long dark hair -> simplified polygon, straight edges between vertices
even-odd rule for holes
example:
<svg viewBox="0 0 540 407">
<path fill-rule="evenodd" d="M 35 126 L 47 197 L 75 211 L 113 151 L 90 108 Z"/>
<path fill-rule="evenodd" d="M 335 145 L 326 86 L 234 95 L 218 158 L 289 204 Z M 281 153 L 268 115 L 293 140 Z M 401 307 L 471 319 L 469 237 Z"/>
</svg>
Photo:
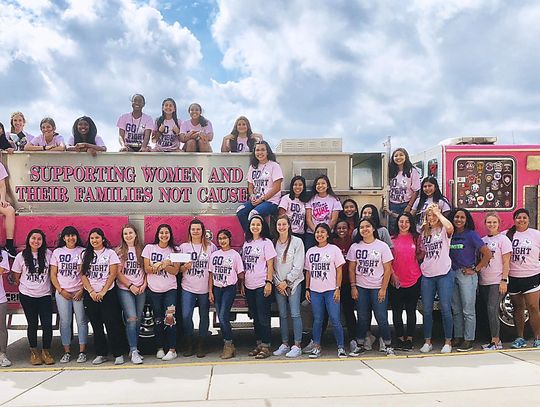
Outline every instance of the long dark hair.
<svg viewBox="0 0 540 407">
<path fill-rule="evenodd" d="M 47 250 L 46 237 L 43 231 L 39 229 L 32 229 L 28 234 L 25 243 L 25 247 L 22 252 L 23 259 L 26 267 L 27 267 L 29 274 L 40 274 L 44 273 L 47 266 L 46 261 L 46 254 Z M 34 258 L 30 244 L 30 239 L 33 234 L 39 234 L 42 238 L 42 245 L 38 249 L 37 253 L 38 263 L 38 269 L 36 270 L 34 262 Z"/>
<path fill-rule="evenodd" d="M 190 223 L 188 227 L 188 239 L 191 243 L 192 241 L 191 228 L 192 225 L 200 225 L 202 230 L 201 243 L 203 251 L 204 252 L 206 252 L 208 247 L 210 243 L 208 239 L 206 237 L 206 229 L 204 224 L 200 219 L 196 218 L 194 218 Z"/>
<path fill-rule="evenodd" d="M 414 218 L 410 213 L 404 212 L 398 216 L 396 220 L 396 224 L 399 225 L 399 222 L 400 218 L 405 217 L 408 219 L 410 225 L 408 233 L 409 232 L 412 236 L 415 241 L 419 238 L 419 234 L 416 227 L 416 223 Z M 392 240 L 398 237 L 400 232 L 399 231 L 399 226 L 396 233 L 392 236 Z"/>
<path fill-rule="evenodd" d="M 286 220 L 288 225 L 286 246 L 283 254 L 282 261 L 284 264 L 286 261 L 286 259 L 292 238 L 292 227 L 291 222 L 289 218 L 286 214 L 279 215 L 276 221 L 276 225 L 277 225 L 277 221 L 282 220 Z M 279 232 L 274 240 L 274 245 L 276 245 L 279 239 Z"/>
<path fill-rule="evenodd" d="M 103 243 L 104 248 L 109 248 L 110 244 L 103 231 L 101 228 L 93 228 L 89 233 L 87 242 L 83 257 L 82 271 L 85 276 L 88 276 L 91 262 L 93 261 L 96 256 L 94 250 L 93 246 L 91 244 L 90 237 L 94 232 L 102 237 Z"/>
<path fill-rule="evenodd" d="M 449 213 L 448 218 L 452 223 L 455 229 L 457 229 L 455 224 L 454 223 L 454 219 L 455 215 L 459 212 L 463 212 L 465 216 L 466 220 L 464 227 L 464 230 L 470 230 L 474 231 L 475 229 L 475 224 L 473 219 L 470 213 L 467 209 L 463 208 L 455 208 Z"/>
<path fill-rule="evenodd" d="M 321 179 L 325 180 L 327 184 L 327 194 L 334 197 L 339 200 L 333 190 L 329 179 L 327 175 L 323 174 L 321 174 L 314 179 L 311 189 L 312 197 L 316 196 L 317 194 L 316 188 L 317 182 Z"/>
<path fill-rule="evenodd" d="M 306 185 L 306 181 L 304 177 L 299 175 L 295 175 L 291 180 L 289 190 L 290 190 L 289 195 L 289 197 L 292 201 L 296 198 L 293 190 L 293 186 L 296 181 L 301 181 L 303 185 L 303 189 L 301 193 L 298 198 L 300 201 L 305 203 L 309 201 L 309 196 Z"/>
<path fill-rule="evenodd" d="M 2 133 L 0 136 L 0 149 L 6 149 L 14 147 L 9 143 L 5 130 L 3 123 L 0 122 L 0 127 L 2 131 Z"/>
<path fill-rule="evenodd" d="M 360 217 L 360 215 L 358 205 L 356 201 L 352 199 L 349 198 L 344 201 L 343 201 L 342 205 L 343 209 L 346 203 L 352 203 L 355 207 L 356 211 L 353 215 L 352 217 L 354 225 L 354 227 L 357 227 Z M 345 213 L 342 209 L 339 213 L 338 218 L 339 220 L 343 220 L 348 222 L 348 218 Z"/>
<path fill-rule="evenodd" d="M 372 218 L 361 218 L 356 229 L 358 231 L 357 232 L 353 240 L 353 243 L 358 243 L 364 240 L 360 232 L 360 229 L 361 223 L 365 221 L 369 223 L 373 228 L 373 235 L 375 239 L 379 239 L 378 229 L 374 221 L 372 216 Z"/>
<path fill-rule="evenodd" d="M 97 128 L 94 122 L 89 116 L 83 116 L 77 119 L 76 119 L 73 125 L 72 129 L 72 133 L 74 137 L 74 144 L 81 143 L 85 142 L 91 144 L 96 144 Z M 82 121 L 88 122 L 89 127 L 89 131 L 86 137 L 81 134 L 78 129 L 78 124 Z"/>
<path fill-rule="evenodd" d="M 208 121 L 202 114 L 202 108 L 200 104 L 196 103 L 191 103 L 188 108 L 188 115 L 190 112 L 190 108 L 193 106 L 198 106 L 201 113 L 199 117 L 199 124 L 202 126 L 200 127 L 205 127 L 208 125 Z"/>
<path fill-rule="evenodd" d="M 327 243 L 330 244 L 331 244 L 332 240 L 332 233 L 330 228 L 328 224 L 324 223 L 320 223 L 315 227 L 314 234 L 315 237 L 316 232 L 319 228 L 323 228 L 327 233 Z M 319 246 L 319 242 L 316 242 L 316 246 Z"/>
<path fill-rule="evenodd" d="M 232 129 L 231 133 L 234 137 L 230 141 L 230 148 L 231 152 L 237 152 L 238 145 L 237 140 L 239 133 L 237 129 L 238 122 L 241 120 L 245 121 L 247 126 L 247 142 L 250 152 L 254 151 L 255 145 L 257 140 L 251 136 L 253 134 L 249 120 L 245 116 L 241 116 L 236 119 L 233 129 Z"/>
<path fill-rule="evenodd" d="M 166 228 L 169 232 L 170 236 L 170 238 L 168 242 L 168 247 L 169 247 L 175 252 L 176 252 L 176 248 L 175 248 L 173 232 L 171 226 L 168 224 L 160 224 L 156 229 L 154 240 L 153 244 L 155 244 L 159 245 L 160 240 L 159 237 L 159 233 L 162 228 Z"/>
<path fill-rule="evenodd" d="M 254 147 L 250 157 L 250 164 L 254 169 L 258 168 L 259 162 L 260 161 L 256 158 L 255 153 L 256 146 L 262 144 L 266 146 L 267 156 L 268 160 L 276 162 L 276 157 L 269 144 L 267 141 L 262 140 L 255 143 L 255 147 Z"/>
<path fill-rule="evenodd" d="M 372 219 L 376 229 L 379 229 L 381 226 L 380 218 L 378 210 L 373 204 L 367 204 L 362 207 L 362 208 L 360 212 L 360 216 L 362 216 L 362 219 L 365 219 L 362 214 L 363 214 L 365 208 L 370 208 L 372 212 L 371 216 L 371 220 Z M 359 221 L 358 225 L 361 222 Z"/>
<path fill-rule="evenodd" d="M 449 207 L 453 207 L 450 203 L 442 193 L 439 186 L 438 182 L 436 178 L 431 176 L 428 176 L 422 180 L 419 195 L 419 202 L 417 208 L 417 214 L 416 214 L 418 221 L 420 218 L 420 213 L 428 197 L 424 191 L 423 188 L 426 183 L 434 184 L 435 190 L 432 197 L 433 199 L 433 203 L 437 203 L 442 200 L 447 203 Z"/>
<path fill-rule="evenodd" d="M 389 162 L 389 178 L 391 179 L 396 177 L 399 171 L 399 167 L 394 161 L 393 157 L 396 152 L 402 152 L 405 156 L 405 161 L 403 164 L 403 170 L 402 172 L 404 176 L 410 178 L 411 176 L 411 172 L 413 171 L 414 167 L 411 161 L 408 153 L 406 149 L 402 148 L 396 148 L 392 153 Z"/>
<path fill-rule="evenodd" d="M 530 214 L 528 210 L 524 208 L 518 208 L 513 214 L 513 219 L 515 220 L 520 214 L 525 213 L 530 220 Z M 506 236 L 511 240 L 509 241 L 513 241 L 513 238 L 516 232 L 516 228 L 515 224 L 507 231 Z"/>
<path fill-rule="evenodd" d="M 69 226 L 64 227 L 60 234 L 59 233 L 57 244 L 57 248 L 65 247 L 66 246 L 66 242 L 64 240 L 65 236 L 74 235 L 76 236 L 76 247 L 84 247 L 84 244 L 77 229 L 71 225 Z"/>
<path fill-rule="evenodd" d="M 245 240 L 250 243 L 253 239 L 253 234 L 250 229 L 251 224 L 254 219 L 258 219 L 261 221 L 262 225 L 260 236 L 263 240 L 267 239 L 271 239 L 271 237 L 270 230 L 268 225 L 262 216 L 258 215 L 254 215 L 249 221 L 249 224 L 247 229 L 245 232 Z"/>
<path fill-rule="evenodd" d="M 167 98 L 165 99 L 164 99 L 161 106 L 162 106 L 162 113 L 160 117 L 156 120 L 156 130 L 158 130 L 165 120 L 165 116 L 166 116 L 165 112 L 163 111 L 163 107 L 166 102 L 170 102 L 172 103 L 174 107 L 174 111 L 172 114 L 172 118 L 177 127 L 180 127 L 178 123 L 177 112 L 177 108 L 175 100 L 172 98 Z"/>
</svg>

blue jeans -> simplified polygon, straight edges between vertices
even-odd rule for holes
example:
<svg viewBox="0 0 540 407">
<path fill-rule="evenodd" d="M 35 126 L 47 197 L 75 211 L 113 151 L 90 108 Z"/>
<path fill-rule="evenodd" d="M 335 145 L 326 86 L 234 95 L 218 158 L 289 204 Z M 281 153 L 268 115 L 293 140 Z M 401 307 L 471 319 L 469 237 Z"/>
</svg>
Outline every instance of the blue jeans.
<svg viewBox="0 0 540 407">
<path fill-rule="evenodd" d="M 315 236 L 314 238 L 314 233 L 306 232 L 305 234 L 305 238 L 304 242 L 305 246 L 305 251 L 307 252 L 308 250 L 316 245 Z"/>
<path fill-rule="evenodd" d="M 344 348 L 344 333 L 340 318 L 340 303 L 334 301 L 334 290 L 330 290 L 322 293 L 311 291 L 311 302 L 314 321 L 313 322 L 313 342 L 318 345 L 321 345 L 322 327 L 324 318 L 325 310 L 328 312 L 329 318 L 332 324 L 334 334 L 338 348 Z"/>
<path fill-rule="evenodd" d="M 264 294 L 264 286 L 253 290 L 245 288 L 245 294 L 250 314 L 253 319 L 255 335 L 257 341 L 267 346 L 270 346 L 271 340 L 271 326 L 270 322 L 271 314 L 271 296 L 265 297 Z"/>
<path fill-rule="evenodd" d="M 460 268 L 455 270 L 455 286 L 452 301 L 452 309 L 454 328 L 454 338 L 463 338 L 469 341 L 474 341 L 475 337 L 476 323 L 476 296 L 478 284 L 478 276 L 475 272 L 473 275 L 465 275 Z"/>
<path fill-rule="evenodd" d="M 232 329 L 230 321 L 230 311 L 236 296 L 237 288 L 236 284 L 221 288 L 214 286 L 213 290 L 214 296 L 214 302 L 220 326 L 220 328 L 224 341 L 232 341 L 233 338 L 232 333 Z"/>
<path fill-rule="evenodd" d="M 450 340 L 452 337 L 453 321 L 451 307 L 453 292 L 454 288 L 455 272 L 451 269 L 447 274 L 433 277 L 427 277 L 423 276 L 421 280 L 421 293 L 423 308 L 424 339 L 431 339 L 432 335 L 433 319 L 433 304 L 437 292 L 439 299 L 439 306 L 442 316 L 444 334 L 446 340 Z"/>
<path fill-rule="evenodd" d="M 409 202 L 405 202 L 400 204 L 389 202 L 389 210 L 399 215 L 403 213 Z M 397 233 L 398 233 L 397 221 L 397 217 L 390 216 L 389 218 L 388 227 L 389 232 L 391 236 L 392 236 Z"/>
<path fill-rule="evenodd" d="M 183 334 L 187 336 L 192 336 L 194 331 L 193 316 L 194 309 L 198 304 L 199 312 L 199 337 L 206 337 L 208 333 L 209 323 L 209 298 L 208 294 L 195 294 L 182 289 L 181 300 Z"/>
<path fill-rule="evenodd" d="M 380 335 L 383 339 L 384 343 L 388 345 L 391 343 L 391 334 L 388 319 L 388 315 L 387 311 L 388 307 L 388 293 L 386 296 L 384 301 L 380 303 L 378 301 L 378 295 L 379 289 L 368 289 L 357 286 L 358 294 L 358 299 L 356 302 L 358 318 L 357 333 L 357 338 L 363 340 L 366 336 L 371 324 L 371 311 L 373 311 L 376 320 L 379 327 Z"/>
<path fill-rule="evenodd" d="M 281 339 L 283 343 L 287 343 L 289 340 L 288 317 L 288 307 L 290 307 L 290 315 L 293 323 L 294 343 L 300 343 L 302 339 L 302 320 L 300 314 L 300 306 L 301 288 L 299 284 L 295 291 L 288 296 L 282 295 L 276 289 L 275 296 L 279 311 Z"/>
<path fill-rule="evenodd" d="M 72 332 L 72 327 L 73 311 L 75 315 L 77 325 L 79 345 L 87 345 L 88 329 L 88 320 L 85 312 L 83 300 L 77 301 L 71 300 L 67 300 L 57 292 L 55 295 L 58 312 L 60 320 L 60 327 L 61 341 L 63 346 L 69 346 L 71 342 Z"/>
<path fill-rule="evenodd" d="M 254 206 L 249 200 L 239 206 L 237 210 L 236 215 L 238 218 L 244 232 L 248 230 L 249 224 L 249 219 L 254 215 L 258 214 L 264 217 L 268 215 L 272 215 L 277 214 L 278 210 L 278 205 L 271 202 L 265 201 L 256 206 Z"/>
<path fill-rule="evenodd" d="M 137 348 L 140 325 L 146 297 L 146 293 L 144 292 L 139 295 L 134 295 L 130 290 L 125 290 L 118 288 L 118 296 L 123 312 L 124 319 L 126 326 L 126 332 L 130 350 L 136 350 Z"/>
<path fill-rule="evenodd" d="M 159 293 L 147 290 L 149 299 L 152 305 L 154 315 L 156 344 L 157 348 L 163 348 L 176 349 L 176 322 L 173 326 L 165 325 L 165 315 L 168 307 L 173 306 L 176 308 L 176 302 L 177 290 L 173 289 L 163 293 Z"/>
</svg>

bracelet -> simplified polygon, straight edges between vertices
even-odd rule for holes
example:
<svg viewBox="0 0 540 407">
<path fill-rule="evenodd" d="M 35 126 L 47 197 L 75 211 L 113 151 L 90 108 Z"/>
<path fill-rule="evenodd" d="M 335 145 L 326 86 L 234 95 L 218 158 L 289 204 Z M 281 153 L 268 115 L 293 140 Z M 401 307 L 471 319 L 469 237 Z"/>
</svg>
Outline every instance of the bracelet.
<svg viewBox="0 0 540 407">
<path fill-rule="evenodd" d="M 307 291 L 305 292 L 310 292 L 311 291 L 309 287 L 308 286 L 305 290 Z"/>
<path fill-rule="evenodd" d="M 133 285 L 133 283 L 132 283 L 128 286 L 128 290 L 130 290 L 130 289 Z"/>
<path fill-rule="evenodd" d="M 336 287 L 335 291 L 336 290 L 339 290 L 339 292 L 341 288 L 340 287 Z"/>
<path fill-rule="evenodd" d="M 509 279 L 507 278 L 503 278 L 502 277 L 501 282 L 508 283 Z"/>
<path fill-rule="evenodd" d="M 272 281 L 270 280 L 265 280 L 265 283 L 268 284 L 272 284 Z"/>
</svg>

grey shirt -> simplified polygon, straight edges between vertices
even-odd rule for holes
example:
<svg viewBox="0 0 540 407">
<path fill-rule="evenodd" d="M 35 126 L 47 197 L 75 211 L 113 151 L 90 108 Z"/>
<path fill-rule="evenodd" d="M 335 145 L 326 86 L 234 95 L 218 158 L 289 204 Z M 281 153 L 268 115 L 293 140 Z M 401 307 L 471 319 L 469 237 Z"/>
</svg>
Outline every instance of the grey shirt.
<svg viewBox="0 0 540 407">
<path fill-rule="evenodd" d="M 301 239 L 295 236 L 291 236 L 291 240 L 285 261 L 283 263 L 283 255 L 286 248 L 286 244 L 282 244 L 278 241 L 275 248 L 277 253 L 274 263 L 274 273 L 273 280 L 276 285 L 283 281 L 287 281 L 288 286 L 293 292 L 304 279 L 303 268 L 304 267 L 305 253 L 304 245 Z"/>
</svg>

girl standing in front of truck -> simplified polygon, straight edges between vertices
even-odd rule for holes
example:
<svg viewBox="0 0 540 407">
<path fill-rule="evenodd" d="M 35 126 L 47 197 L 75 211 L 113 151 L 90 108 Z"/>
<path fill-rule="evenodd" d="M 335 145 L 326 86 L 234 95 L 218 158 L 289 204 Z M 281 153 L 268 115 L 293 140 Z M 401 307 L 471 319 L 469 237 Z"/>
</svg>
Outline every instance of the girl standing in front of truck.
<svg viewBox="0 0 540 407">
<path fill-rule="evenodd" d="M 250 157 L 250 165 L 247 178 L 248 182 L 248 186 L 249 200 L 238 207 L 236 214 L 245 233 L 249 233 L 249 220 L 255 215 L 259 215 L 263 217 L 277 213 L 281 197 L 281 188 L 283 177 L 281 166 L 276 162 L 276 158 L 269 144 L 265 141 L 256 142 L 255 148 Z"/>
<path fill-rule="evenodd" d="M 289 193 L 283 196 L 280 201 L 278 214 L 287 216 L 291 223 L 291 229 L 294 236 L 298 237 L 304 241 L 305 233 L 306 202 L 309 200 L 307 191 L 305 178 L 301 176 L 296 176 L 291 179 Z"/>
<path fill-rule="evenodd" d="M 403 148 L 397 148 L 392 154 L 392 158 L 389 163 L 389 182 L 390 186 L 389 197 L 389 210 L 387 211 L 389 216 L 389 229 L 391 234 L 394 235 L 398 233 L 397 222 L 397 217 L 404 212 L 409 213 L 418 195 L 421 186 L 420 175 L 410 160 L 408 152 Z"/>
<path fill-rule="evenodd" d="M 51 284 L 49 272 L 51 253 L 47 248 L 45 233 L 38 229 L 33 229 L 28 233 L 24 250 L 17 255 L 12 266 L 16 283 L 19 287 L 19 296 L 27 321 L 27 335 L 31 352 L 30 361 L 31 365 L 39 365 L 43 363 L 50 365 L 56 363 L 50 353 L 53 332 L 52 327 L 52 316 L 53 310 L 51 292 Z M 37 344 L 38 318 L 41 324 L 43 348 L 41 352 L 37 350 Z"/>
<path fill-rule="evenodd" d="M 338 219 L 343 220 L 348 223 L 348 230 L 349 236 L 352 240 L 352 233 L 357 229 L 360 219 L 360 215 L 358 206 L 356 202 L 352 199 L 347 199 L 342 203 L 343 209 L 339 212 Z"/>
<path fill-rule="evenodd" d="M 533 347 L 540 348 L 540 312 L 539 308 L 540 294 L 540 231 L 530 228 L 530 215 L 528 209 L 520 208 L 513 213 L 514 224 L 505 235 L 512 241 L 513 250 L 509 267 L 509 279 L 508 290 L 514 309 L 514 319 L 518 337 L 512 343 L 512 348 L 522 348 L 528 345 L 524 339 L 525 309 L 529 312 L 530 324 L 534 335 Z"/>
<path fill-rule="evenodd" d="M 425 213 L 430 204 L 434 203 L 438 205 L 442 214 L 447 215 L 451 209 L 451 205 L 445 196 L 444 197 L 439 187 L 438 180 L 434 177 L 426 177 L 422 182 L 419 196 L 415 201 L 411 209 L 411 213 L 415 218 L 418 232 L 420 233 L 424 224 L 426 223 L 425 217 Z"/>
<path fill-rule="evenodd" d="M 271 328 L 270 320 L 271 316 L 271 298 L 274 268 L 274 260 L 277 255 L 272 242 L 268 225 L 260 215 L 254 215 L 249 222 L 249 228 L 245 235 L 245 241 L 242 247 L 242 256 L 245 273 L 245 295 L 250 313 L 253 317 L 256 340 L 256 347 L 248 354 L 258 359 L 264 359 L 270 356 Z"/>
<path fill-rule="evenodd" d="M 512 243 L 505 234 L 499 233 L 500 219 L 496 212 L 488 212 L 485 217 L 485 224 L 489 235 L 482 238 L 489 250 L 491 250 L 493 256 L 490 261 L 479 273 L 479 293 L 487 307 L 487 313 L 491 338 L 491 343 L 481 346 L 485 350 L 499 350 L 503 349 L 499 334 L 500 330 L 499 309 L 500 300 L 506 293 L 508 288 L 509 268 L 510 260 L 512 253 Z"/>
<path fill-rule="evenodd" d="M 338 219 L 339 213 L 343 208 L 339 199 L 333 191 L 329 178 L 322 174 L 315 178 L 312 187 L 312 197 L 308 202 L 306 206 L 306 220 L 307 230 L 305 244 L 307 250 L 316 245 L 316 240 L 314 236 L 314 232 L 317 225 L 323 223 L 327 224 L 332 232 Z"/>
<path fill-rule="evenodd" d="M 76 363 L 83 363 L 87 361 L 86 349 L 88 330 L 88 323 L 83 302 L 84 288 L 78 268 L 78 264 L 81 254 L 84 250 L 84 246 L 76 227 L 68 226 L 62 230 L 57 243 L 57 247 L 53 252 L 51 258 L 51 280 L 56 290 L 55 296 L 60 322 L 60 331 L 62 344 L 64 348 L 64 353 L 59 363 L 68 363 L 71 358 L 70 347 L 72 336 L 72 329 L 73 313 L 75 313 L 78 331 L 79 353 Z"/>
<path fill-rule="evenodd" d="M 7 252 L 2 250 L 0 253 L 0 367 L 9 367 L 13 363 L 8 359 L 6 354 L 7 350 L 8 336 L 8 332 L 6 324 L 7 310 L 7 298 L 4 287 L 3 282 L 3 274 L 8 273 L 10 269 Z"/>
<path fill-rule="evenodd" d="M 198 219 L 194 219 L 189 223 L 188 234 L 188 242 L 182 243 L 179 248 L 179 251 L 190 255 L 191 261 L 180 266 L 180 271 L 182 275 L 181 285 L 182 289 L 181 298 L 181 305 L 183 333 L 186 344 L 183 355 L 185 357 L 192 356 L 194 352 L 193 347 L 193 337 L 194 333 L 193 318 L 194 309 L 198 304 L 199 318 L 198 340 L 196 354 L 199 359 L 206 355 L 206 349 L 205 344 L 208 333 L 209 323 L 209 290 L 210 286 L 209 263 L 210 255 L 218 249 L 211 241 L 206 238 L 206 230 L 202 221 Z"/>
</svg>

